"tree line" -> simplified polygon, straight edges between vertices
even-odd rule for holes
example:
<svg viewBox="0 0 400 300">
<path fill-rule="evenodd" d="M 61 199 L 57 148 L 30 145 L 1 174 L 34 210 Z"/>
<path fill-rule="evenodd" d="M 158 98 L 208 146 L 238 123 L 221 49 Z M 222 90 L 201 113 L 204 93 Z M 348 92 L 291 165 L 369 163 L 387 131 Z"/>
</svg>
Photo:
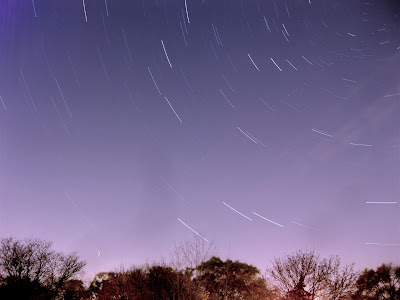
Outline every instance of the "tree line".
<svg viewBox="0 0 400 300">
<path fill-rule="evenodd" d="M 0 240 L 0 299 L 33 300 L 46 300 L 50 299 L 65 300 L 81 299 L 86 300 L 199 300 L 261 299 L 282 300 L 387 300 L 400 300 L 400 267 L 389 264 L 383 264 L 376 269 L 366 269 L 360 272 L 354 269 L 354 264 L 343 264 L 338 256 L 322 257 L 314 251 L 298 251 L 272 260 L 271 265 L 263 275 L 257 267 L 239 261 L 223 260 L 216 255 L 216 250 L 212 243 L 205 243 L 202 239 L 195 237 L 194 239 L 174 246 L 169 263 L 164 262 L 149 264 L 139 267 L 99 273 L 94 277 L 90 284 L 85 286 L 81 278 L 86 262 L 80 259 L 76 253 L 64 254 L 53 250 L 50 242 L 37 239 L 17 240 L 13 238 L 4 238 Z"/>
</svg>

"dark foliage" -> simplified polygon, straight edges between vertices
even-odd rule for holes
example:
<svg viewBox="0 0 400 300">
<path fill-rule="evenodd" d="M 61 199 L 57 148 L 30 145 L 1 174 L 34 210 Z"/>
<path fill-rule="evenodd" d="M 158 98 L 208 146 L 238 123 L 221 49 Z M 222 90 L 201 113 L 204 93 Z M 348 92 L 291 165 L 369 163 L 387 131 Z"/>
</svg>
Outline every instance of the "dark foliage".
<svg viewBox="0 0 400 300">
<path fill-rule="evenodd" d="M 375 270 L 369 269 L 365 269 L 358 279 L 356 284 L 357 290 L 352 299 L 369 300 L 375 299 L 378 300 L 384 299 L 387 300 L 400 300 L 400 266 L 394 266 L 390 264 L 383 264 Z"/>
<path fill-rule="evenodd" d="M 217 257 L 212 257 L 211 259 L 201 264 L 196 268 L 197 274 L 194 280 L 197 283 L 209 293 L 209 300 L 226 299 L 266 299 L 270 296 L 270 292 L 267 289 L 265 279 L 258 276 L 260 272 L 256 267 L 236 261 L 234 262 L 230 260 L 224 261 Z"/>
<path fill-rule="evenodd" d="M 66 255 L 51 250 L 51 243 L 36 239 L 29 239 L 22 241 L 14 240 L 13 238 L 1 239 L 0 252 L 0 299 L 16 299 L 20 300 L 27 299 L 53 299 L 57 297 L 66 282 L 81 271 L 86 263 L 80 260 L 75 253 Z"/>
<path fill-rule="evenodd" d="M 89 289 L 93 297 L 100 300 L 113 299 L 135 300 L 172 299 L 182 299 L 193 300 L 202 299 L 203 294 L 189 277 L 182 273 L 178 272 L 167 266 L 150 266 L 141 269 L 135 268 L 128 271 L 104 273 L 99 273 L 91 284 Z"/>
</svg>

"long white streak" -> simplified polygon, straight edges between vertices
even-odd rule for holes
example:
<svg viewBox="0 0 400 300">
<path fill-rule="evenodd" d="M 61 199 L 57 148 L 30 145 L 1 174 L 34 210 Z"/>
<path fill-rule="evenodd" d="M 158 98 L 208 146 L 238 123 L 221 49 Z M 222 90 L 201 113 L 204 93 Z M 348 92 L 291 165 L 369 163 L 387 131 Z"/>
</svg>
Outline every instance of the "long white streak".
<svg viewBox="0 0 400 300">
<path fill-rule="evenodd" d="M 184 41 L 186 46 L 188 46 L 185 36 L 182 25 L 182 23 L 180 20 L 180 25 L 183 37 Z"/>
<path fill-rule="evenodd" d="M 216 33 L 217 31 L 217 36 L 219 40 L 219 42 L 222 48 L 223 46 L 223 44 L 218 31 L 218 29 L 215 25 Z"/>
<path fill-rule="evenodd" d="M 34 0 L 32 0 L 33 9 L 35 18 L 37 17 L 35 5 Z"/>
<path fill-rule="evenodd" d="M 248 56 L 255 67 L 259 72 L 259 69 L 255 63 L 249 53 Z"/>
<path fill-rule="evenodd" d="M 265 105 L 273 111 L 275 111 L 271 106 L 260 97 L 258 97 L 264 104 Z"/>
<path fill-rule="evenodd" d="M 316 129 L 312 128 L 312 131 L 320 134 L 323 135 L 330 137 L 332 137 L 332 135 L 325 133 Z"/>
<path fill-rule="evenodd" d="M 237 129 L 241 132 L 249 139 L 256 144 L 258 143 L 253 139 L 240 128 L 238 126 Z"/>
<path fill-rule="evenodd" d="M 85 1 L 86 0 L 82 0 L 84 13 L 86 22 L 88 22 L 86 10 Z"/>
<path fill-rule="evenodd" d="M 70 136 L 70 133 L 67 127 L 66 126 L 66 125 L 56 105 L 52 96 L 50 96 L 50 100 L 51 99 L 57 113 L 62 123 L 64 128 L 69 136 Z"/>
<path fill-rule="evenodd" d="M 268 22 L 265 16 L 263 16 L 265 24 L 268 30 L 271 32 L 271 30 L 269 26 Z"/>
<path fill-rule="evenodd" d="M 248 135 L 258 143 L 265 147 L 266 148 L 271 148 L 269 147 L 261 142 L 261 141 L 257 139 L 252 135 L 248 132 L 246 132 Z"/>
<path fill-rule="evenodd" d="M 76 75 L 76 71 L 72 62 L 68 49 L 67 50 L 67 54 L 71 67 L 72 70 L 75 77 L 75 79 L 79 88 L 80 88 L 80 85 L 77 74 Z M 49 67 L 49 70 L 51 73 L 50 69 Z"/>
<path fill-rule="evenodd" d="M 333 64 L 332 63 L 328 63 L 321 59 L 319 60 L 327 66 L 329 67 Z"/>
<path fill-rule="evenodd" d="M 182 14 L 182 18 L 185 30 L 188 35 L 187 25 L 186 27 L 186 25 L 184 13 L 183 9 L 181 10 Z"/>
<path fill-rule="evenodd" d="M 214 54 L 217 60 L 219 61 L 219 59 L 216 52 L 214 48 L 211 40 L 210 39 L 210 44 Z"/>
<path fill-rule="evenodd" d="M 372 245 L 385 246 L 400 246 L 400 244 L 395 244 L 379 243 L 368 243 L 368 242 L 364 244 L 368 245 Z"/>
<path fill-rule="evenodd" d="M 170 61 L 164 45 L 163 40 L 161 40 L 162 46 L 164 50 L 164 52 L 166 56 L 168 62 L 171 68 L 172 68 L 172 65 Z"/>
<path fill-rule="evenodd" d="M 229 53 L 227 53 L 227 55 L 228 59 L 235 71 L 236 72 L 238 72 L 237 68 L 236 68 L 231 59 Z"/>
<path fill-rule="evenodd" d="M 232 91 L 233 93 L 237 93 L 236 92 L 232 87 L 228 81 L 222 73 L 221 74 L 222 76 L 225 81 L 229 87 Z"/>
<path fill-rule="evenodd" d="M 182 123 L 182 121 L 174 109 L 166 96 L 165 97 L 165 98 L 167 101 L 169 105 L 170 106 L 174 113 L 181 123 Z"/>
<path fill-rule="evenodd" d="M 212 22 L 213 33 L 214 31 L 215 38 L 218 44 L 220 44 L 219 39 L 218 39 L 216 31 L 214 26 Z"/>
<path fill-rule="evenodd" d="M 36 112 L 37 112 L 37 108 L 35 102 L 33 100 L 32 96 L 28 87 L 26 81 L 24 77 L 24 75 L 21 68 L 20 67 L 20 72 L 22 76 L 22 79 L 24 83 L 25 87 L 27 91 L 32 104 Z"/>
<path fill-rule="evenodd" d="M 276 30 L 276 32 L 279 32 L 279 30 L 277 26 L 274 18 L 272 18 L 273 24 Z"/>
<path fill-rule="evenodd" d="M 306 228 L 307 228 L 321 232 L 321 230 L 317 229 L 314 228 L 300 223 L 294 221 L 290 221 L 293 223 L 297 225 L 302 226 Z"/>
<path fill-rule="evenodd" d="M 55 76 L 54 78 L 56 83 L 59 91 L 61 95 L 66 108 L 67 108 L 67 110 L 71 118 L 72 118 L 72 115 L 70 110 L 65 99 L 60 87 L 58 82 Z"/>
<path fill-rule="evenodd" d="M 101 255 L 100 251 L 93 243 L 88 237 L 87 239 L 87 236 L 82 235 L 79 231 L 78 234 L 82 240 L 84 239 L 96 249 L 97 253 L 97 258 Z M 87 235 L 86 233 L 85 235 Z"/>
<path fill-rule="evenodd" d="M 376 201 L 376 202 L 371 201 L 367 201 L 366 204 L 396 204 L 399 202 L 380 202 Z"/>
<path fill-rule="evenodd" d="M 129 47 L 127 41 L 125 33 L 124 28 L 122 28 L 122 31 L 126 47 L 131 61 L 133 61 Z"/>
<path fill-rule="evenodd" d="M 281 227 L 285 227 L 284 226 L 270 220 L 254 212 L 252 213 L 254 214 L 265 220 L 274 224 Z"/>
<path fill-rule="evenodd" d="M 177 218 L 180 222 L 194 233 L 206 241 L 209 242 L 206 238 L 201 235 L 194 230 L 184 222 L 180 219 L 178 218 Z"/>
<path fill-rule="evenodd" d="M 348 143 L 351 145 L 358 146 L 371 147 L 374 145 L 367 144 L 353 143 Z"/>
<path fill-rule="evenodd" d="M 125 87 L 129 95 L 131 101 L 135 106 L 138 111 L 139 109 L 137 105 L 136 102 L 135 102 L 131 92 L 130 91 L 125 81 L 123 81 Z"/>
<path fill-rule="evenodd" d="M 44 48 L 43 41 L 41 41 L 41 43 L 43 55 L 45 59 L 49 72 L 49 73 L 53 78 L 53 75 L 48 61 L 46 53 Z M 67 52 L 68 54 L 68 49 Z"/>
<path fill-rule="evenodd" d="M 289 18 L 291 18 L 291 15 L 290 15 L 288 7 L 286 2 L 285 0 L 285 5 L 287 13 Z"/>
<path fill-rule="evenodd" d="M 286 104 L 287 105 L 295 111 L 298 112 L 302 112 L 299 110 L 289 103 L 285 101 L 281 100 L 280 99 L 281 102 Z"/>
<path fill-rule="evenodd" d="M 164 178 L 160 176 L 161 179 L 167 184 L 170 189 L 178 195 L 181 199 L 187 203 L 187 201 L 173 188 Z"/>
<path fill-rule="evenodd" d="M 181 73 L 183 77 L 186 82 L 186 83 L 192 92 L 193 93 L 195 93 L 193 89 L 189 83 L 187 78 L 181 68 L 179 68 Z"/>
<path fill-rule="evenodd" d="M 0 96 L 0 99 L 5 110 L 7 110 L 4 102 L 2 96 Z"/>
<path fill-rule="evenodd" d="M 347 98 L 342 96 L 336 95 L 334 95 L 335 97 L 341 99 L 346 100 L 350 100 Z"/>
<path fill-rule="evenodd" d="M 164 10 L 167 26 L 169 24 L 168 19 L 167 11 L 166 7 L 165 0 L 163 0 L 164 4 Z"/>
<path fill-rule="evenodd" d="M 108 0 L 105 0 L 105 5 L 107 16 L 109 16 L 108 6 L 107 1 Z"/>
<path fill-rule="evenodd" d="M 298 70 L 288 59 L 287 61 L 297 72 Z"/>
<path fill-rule="evenodd" d="M 93 224 L 91 223 L 83 212 L 77 205 L 73 199 L 72 201 L 72 199 L 66 191 L 65 193 L 66 195 L 73 204 L 87 223 L 89 225 L 93 228 L 94 228 Z"/>
<path fill-rule="evenodd" d="M 273 59 L 274 58 L 270 58 L 271 60 L 274 64 L 279 70 L 280 71 L 282 72 L 282 70 L 276 63 Z"/>
<path fill-rule="evenodd" d="M 189 13 L 188 15 L 188 13 L 187 0 L 185 0 L 185 5 L 187 20 L 190 25 Z"/>
<path fill-rule="evenodd" d="M 285 33 L 282 29 L 281 31 L 282 33 L 288 43 L 290 42 L 285 34 Z"/>
<path fill-rule="evenodd" d="M 233 108 L 235 109 L 235 107 L 229 100 L 225 95 L 221 89 L 220 91 L 223 96 L 232 107 Z"/>
<path fill-rule="evenodd" d="M 101 12 L 101 14 L 103 25 L 104 30 L 107 42 L 107 43 L 110 47 L 110 44 L 107 31 L 104 19 L 103 12 Z"/>
<path fill-rule="evenodd" d="M 357 83 L 357 81 L 349 79 L 343 78 L 341 79 L 343 80 L 355 83 Z"/>
<path fill-rule="evenodd" d="M 282 24 L 283 27 L 287 35 L 288 37 L 289 35 L 289 34 L 284 24 Z"/>
<path fill-rule="evenodd" d="M 149 72 L 154 83 L 160 95 L 161 95 L 161 93 L 155 80 L 149 67 L 148 68 Z"/>
<path fill-rule="evenodd" d="M 306 57 L 302 56 L 303 59 L 307 61 L 310 65 L 313 65 Z"/>
<path fill-rule="evenodd" d="M 386 97 L 391 97 L 400 95 L 400 93 L 396 93 L 394 94 L 390 94 L 383 96 Z"/>
<path fill-rule="evenodd" d="M 236 210 L 235 209 L 224 202 L 222 203 L 227 206 L 227 207 L 231 209 L 242 216 L 251 221 L 252 221 L 252 219 L 248 217 Z"/>
<path fill-rule="evenodd" d="M 101 63 L 103 70 L 108 80 L 110 80 L 110 78 L 109 77 L 103 61 L 100 50 L 98 46 L 99 45 L 95 45 L 97 46 L 98 53 Z"/>
</svg>

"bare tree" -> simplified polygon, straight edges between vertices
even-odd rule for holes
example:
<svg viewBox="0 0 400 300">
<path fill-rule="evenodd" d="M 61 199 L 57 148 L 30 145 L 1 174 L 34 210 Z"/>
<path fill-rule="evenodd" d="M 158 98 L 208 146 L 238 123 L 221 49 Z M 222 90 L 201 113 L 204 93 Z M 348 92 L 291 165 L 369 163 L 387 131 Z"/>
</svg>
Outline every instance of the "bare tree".
<svg viewBox="0 0 400 300">
<path fill-rule="evenodd" d="M 321 279 L 318 275 L 317 267 L 320 259 L 319 256 L 314 253 L 314 251 L 305 253 L 301 251 L 299 251 L 291 255 L 286 255 L 283 259 L 277 258 L 274 259 L 272 268 L 269 271 L 270 274 L 274 283 L 282 293 L 288 293 L 293 290 L 307 286 L 312 290 L 316 291 L 321 282 Z"/>
<path fill-rule="evenodd" d="M 346 265 L 342 266 L 339 256 L 336 256 L 332 258 L 332 272 L 328 274 L 326 290 L 327 298 L 331 300 L 339 300 L 351 299 L 352 296 L 356 289 L 356 283 L 359 273 L 354 270 L 354 264 Z"/>
<path fill-rule="evenodd" d="M 177 245 L 176 242 L 174 249 L 171 254 L 171 264 L 174 269 L 182 271 L 183 270 L 194 272 L 196 268 L 204 262 L 208 260 L 216 254 L 216 248 L 212 242 L 208 242 L 204 241 L 200 236 L 194 235 L 192 240 L 185 241 Z"/>
<path fill-rule="evenodd" d="M 0 277 L 2 278 L 1 291 L 22 298 L 29 295 L 38 294 L 56 295 L 65 282 L 72 278 L 75 275 L 82 271 L 86 263 L 78 259 L 76 252 L 66 255 L 51 250 L 51 243 L 37 239 L 27 239 L 23 241 L 15 240 L 12 238 L 6 238 L 0 240 Z"/>
<path fill-rule="evenodd" d="M 358 276 L 353 270 L 353 265 L 347 265 L 342 268 L 339 257 L 333 255 L 327 259 L 321 257 L 313 251 L 304 252 L 298 250 L 295 254 L 287 255 L 282 259 L 278 258 L 274 259 L 272 266 L 268 271 L 276 288 L 284 295 L 291 297 L 296 297 L 304 299 L 341 299 L 344 297 L 349 297 L 354 288 L 355 280 Z"/>
</svg>

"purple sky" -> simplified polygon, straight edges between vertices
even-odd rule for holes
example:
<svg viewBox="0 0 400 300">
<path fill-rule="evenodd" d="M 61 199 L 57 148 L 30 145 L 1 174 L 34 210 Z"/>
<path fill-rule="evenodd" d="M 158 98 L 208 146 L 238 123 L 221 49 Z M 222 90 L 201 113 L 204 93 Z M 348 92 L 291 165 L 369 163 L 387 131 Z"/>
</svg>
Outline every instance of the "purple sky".
<svg viewBox="0 0 400 300">
<path fill-rule="evenodd" d="M 399 246 L 400 145 L 399 118 L 400 84 L 400 45 L 399 6 L 393 1 L 305 0 L 267 1 L 189 0 L 186 8 L 184 0 L 108 0 L 104 1 L 2 0 L 0 6 L 0 237 L 36 237 L 53 241 L 54 248 L 64 251 L 77 251 L 88 263 L 86 270 L 89 274 L 153 260 L 168 255 L 174 244 L 191 238 L 194 234 L 182 222 L 216 245 L 221 257 L 241 260 L 264 269 L 274 257 L 300 249 L 316 249 L 321 255 L 338 254 L 347 262 L 355 262 L 358 268 L 374 267 L 383 262 L 400 263 Z"/>
</svg>

